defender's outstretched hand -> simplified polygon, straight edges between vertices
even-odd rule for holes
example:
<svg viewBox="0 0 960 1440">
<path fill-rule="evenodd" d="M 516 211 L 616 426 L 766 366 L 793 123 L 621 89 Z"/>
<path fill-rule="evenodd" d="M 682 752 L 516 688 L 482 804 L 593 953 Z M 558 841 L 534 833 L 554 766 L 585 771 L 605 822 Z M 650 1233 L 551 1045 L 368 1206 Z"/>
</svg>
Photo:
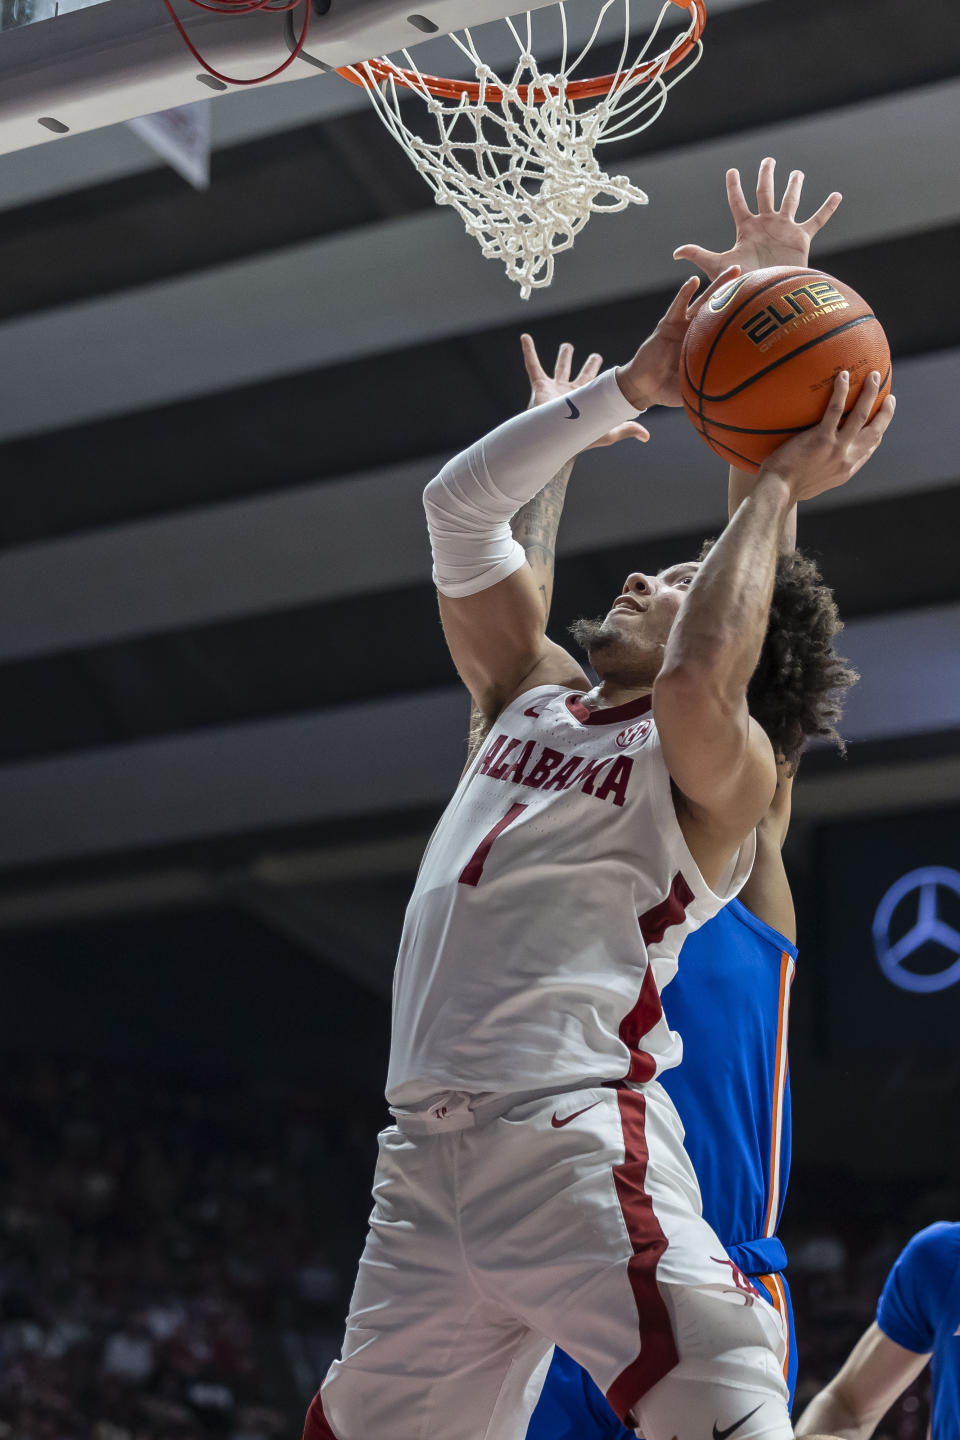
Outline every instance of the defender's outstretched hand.
<svg viewBox="0 0 960 1440">
<path fill-rule="evenodd" d="M 571 379 L 574 347 L 568 342 L 562 343 L 559 349 L 552 378 L 546 373 L 539 358 L 533 339 L 527 332 L 520 336 L 525 368 L 531 385 L 531 394 L 527 409 L 534 408 L 560 396 L 566 395 L 596 378 L 602 367 L 602 356 L 594 351 L 584 362 L 575 378 Z M 611 445 L 625 439 L 633 438 L 646 442 L 650 435 L 645 427 L 637 422 L 631 421 L 618 425 L 587 448 L 598 448 Z"/>
<path fill-rule="evenodd" d="M 689 324 L 702 305 L 722 286 L 735 278 L 741 272 L 736 264 L 722 271 L 701 295 L 697 293 L 700 282 L 695 275 L 684 282 L 667 311 L 658 323 L 652 335 L 645 340 L 629 363 L 617 368 L 617 381 L 625 397 L 641 411 L 655 404 L 677 407 L 682 404 L 679 373 L 682 346 Z"/>
<path fill-rule="evenodd" d="M 688 260 L 697 266 L 713 281 L 727 265 L 738 264 L 742 272 L 769 266 L 807 266 L 812 239 L 834 214 L 843 199 L 838 191 L 832 192 L 811 217 L 802 223 L 795 220 L 804 180 L 803 171 L 791 171 L 779 208 L 775 205 L 774 158 L 768 157 L 761 162 L 756 191 L 757 211 L 752 213 L 744 196 L 738 169 L 732 168 L 726 172 L 726 187 L 729 207 L 736 226 L 736 237 L 733 247 L 723 252 L 713 252 L 695 244 L 686 244 L 674 251 L 674 258 Z"/>
<path fill-rule="evenodd" d="M 769 455 L 760 468 L 758 483 L 766 475 L 775 475 L 787 484 L 794 502 L 808 499 L 844 484 L 862 467 L 878 447 L 894 414 L 895 400 L 892 395 L 886 398 L 872 420 L 868 419 L 879 392 L 881 377 L 875 370 L 865 380 L 856 402 L 844 420 L 844 412 L 849 391 L 849 373 L 843 370 L 837 377 L 824 416 L 818 425 L 791 438 Z"/>
</svg>

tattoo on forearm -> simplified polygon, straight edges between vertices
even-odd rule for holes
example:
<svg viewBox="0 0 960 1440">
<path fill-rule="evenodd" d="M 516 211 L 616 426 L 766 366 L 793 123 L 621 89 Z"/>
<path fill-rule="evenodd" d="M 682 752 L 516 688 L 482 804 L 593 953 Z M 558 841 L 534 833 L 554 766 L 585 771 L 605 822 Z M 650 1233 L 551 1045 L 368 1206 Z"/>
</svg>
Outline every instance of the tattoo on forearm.
<svg viewBox="0 0 960 1440">
<path fill-rule="evenodd" d="M 545 614 L 550 611 L 555 563 L 555 544 L 567 488 L 574 464 L 572 459 L 517 513 L 512 524 L 513 537 L 524 547 L 528 562 L 533 570 L 543 597 Z"/>
<path fill-rule="evenodd" d="M 571 460 L 518 512 L 513 521 L 513 532 L 516 539 L 528 552 L 532 550 L 538 551 L 552 561 L 555 553 L 555 544 L 567 488 L 574 462 Z"/>
</svg>

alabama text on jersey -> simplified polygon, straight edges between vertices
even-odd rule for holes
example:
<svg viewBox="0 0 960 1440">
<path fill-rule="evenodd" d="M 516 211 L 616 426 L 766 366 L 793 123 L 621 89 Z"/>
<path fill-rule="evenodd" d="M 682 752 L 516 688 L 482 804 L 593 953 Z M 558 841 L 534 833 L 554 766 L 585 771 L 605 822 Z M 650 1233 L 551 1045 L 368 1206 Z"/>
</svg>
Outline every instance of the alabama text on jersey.
<svg viewBox="0 0 960 1440">
<path fill-rule="evenodd" d="M 719 894 L 706 884 L 687 847 L 675 813 L 670 784 L 648 696 L 620 707 L 590 710 L 579 695 L 551 685 L 525 692 L 503 712 L 454 794 L 429 843 L 408 908 L 394 983 L 393 1029 L 387 1095 L 393 1107 L 421 1107 L 448 1091 L 495 1095 L 550 1088 L 564 1089 L 599 1080 L 648 1081 L 679 1060 L 680 1042 L 663 1017 L 659 994 L 674 975 L 681 943 L 738 892 L 754 862 L 755 838 L 745 841 Z"/>
</svg>

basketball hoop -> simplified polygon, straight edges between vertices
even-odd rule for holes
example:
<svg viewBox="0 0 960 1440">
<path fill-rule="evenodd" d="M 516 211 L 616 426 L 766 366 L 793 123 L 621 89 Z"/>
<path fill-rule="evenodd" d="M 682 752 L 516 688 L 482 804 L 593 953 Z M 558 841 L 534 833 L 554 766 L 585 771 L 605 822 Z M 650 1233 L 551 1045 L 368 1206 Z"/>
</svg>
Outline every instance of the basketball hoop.
<svg viewBox="0 0 960 1440">
<path fill-rule="evenodd" d="M 475 79 L 459 81 L 422 73 L 408 50 L 402 50 L 403 67 L 384 56 L 337 70 L 340 75 L 365 89 L 379 116 L 433 191 L 437 203 L 455 208 L 486 257 L 500 259 L 526 299 L 533 289 L 551 284 L 555 255 L 571 247 L 592 213 L 621 211 L 631 204 L 647 204 L 647 195 L 623 175 L 607 175 L 595 157 L 596 146 L 636 135 L 660 117 L 671 88 L 700 60 L 706 0 L 665 0 L 653 28 L 636 54 L 630 31 L 631 0 L 604 0 L 589 40 L 573 55 L 569 43 L 565 0 L 557 0 L 563 47 L 556 69 L 542 70 L 533 54 L 533 15 L 504 20 L 519 52 L 511 76 L 502 78 L 482 59 L 469 28 L 448 37 L 469 60 Z M 623 10 L 623 38 L 617 70 L 599 77 L 576 79 L 607 15 L 616 6 Z M 437 126 L 437 139 L 422 138 L 404 119 L 400 101 L 411 93 L 421 99 Z M 679 9 L 688 13 L 689 25 L 658 53 L 651 53 L 664 22 Z"/>
</svg>

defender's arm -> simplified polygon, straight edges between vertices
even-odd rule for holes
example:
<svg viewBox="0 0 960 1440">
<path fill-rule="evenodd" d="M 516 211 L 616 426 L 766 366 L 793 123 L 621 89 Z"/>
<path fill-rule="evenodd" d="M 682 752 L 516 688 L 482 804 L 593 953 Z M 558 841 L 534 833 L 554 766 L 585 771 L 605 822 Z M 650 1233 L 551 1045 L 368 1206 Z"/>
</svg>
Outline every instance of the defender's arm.
<svg viewBox="0 0 960 1440">
<path fill-rule="evenodd" d="M 795 1432 L 798 1437 L 827 1433 L 845 1440 L 868 1440 L 879 1421 L 895 1401 L 922 1371 L 930 1359 L 930 1354 L 919 1354 L 905 1348 L 888 1338 L 875 1321 L 860 1339 L 836 1377 L 811 1401 L 796 1424 Z"/>
</svg>

